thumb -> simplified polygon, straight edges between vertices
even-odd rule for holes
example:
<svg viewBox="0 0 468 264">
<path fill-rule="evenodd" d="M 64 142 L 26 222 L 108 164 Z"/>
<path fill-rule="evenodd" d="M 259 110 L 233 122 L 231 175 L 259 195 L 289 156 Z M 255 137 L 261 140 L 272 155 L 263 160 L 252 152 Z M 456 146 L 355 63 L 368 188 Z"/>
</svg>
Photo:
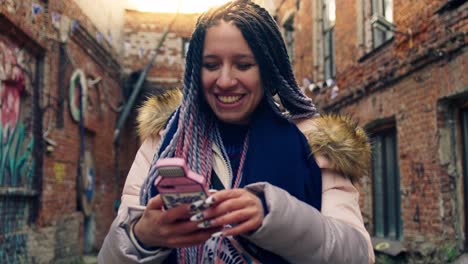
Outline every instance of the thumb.
<svg viewBox="0 0 468 264">
<path fill-rule="evenodd" d="M 160 195 L 157 195 L 149 200 L 147 204 L 147 209 L 161 210 L 163 207 L 163 202 Z"/>
</svg>

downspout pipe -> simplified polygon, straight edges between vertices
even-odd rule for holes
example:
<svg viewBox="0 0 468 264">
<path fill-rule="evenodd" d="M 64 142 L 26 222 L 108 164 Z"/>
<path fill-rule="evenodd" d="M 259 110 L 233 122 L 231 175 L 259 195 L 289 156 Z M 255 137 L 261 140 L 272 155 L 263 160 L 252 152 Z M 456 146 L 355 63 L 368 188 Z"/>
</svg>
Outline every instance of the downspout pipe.
<svg viewBox="0 0 468 264">
<path fill-rule="evenodd" d="M 150 69 L 151 69 L 153 63 L 157 57 L 159 48 L 161 47 L 165 40 L 169 31 L 169 29 L 172 23 L 166 29 L 154 53 L 151 57 L 148 63 L 140 74 L 137 82 L 134 86 L 134 88 L 130 97 L 126 104 L 125 104 L 122 112 L 118 119 L 114 133 L 114 139 L 113 141 L 116 146 L 120 138 L 121 130 L 125 123 L 141 91 L 142 91 L 143 85 Z"/>
</svg>

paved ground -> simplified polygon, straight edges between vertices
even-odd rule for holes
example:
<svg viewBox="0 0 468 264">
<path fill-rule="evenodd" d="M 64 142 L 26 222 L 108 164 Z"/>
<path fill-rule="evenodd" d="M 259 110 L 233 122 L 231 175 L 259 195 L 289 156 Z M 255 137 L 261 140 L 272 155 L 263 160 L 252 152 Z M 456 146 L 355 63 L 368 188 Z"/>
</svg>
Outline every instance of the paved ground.
<svg viewBox="0 0 468 264">
<path fill-rule="evenodd" d="M 87 255 L 83 256 L 83 264 L 97 264 L 97 256 L 93 255 Z"/>
<path fill-rule="evenodd" d="M 461 257 L 454 262 L 452 263 L 455 264 L 468 264 L 468 254 L 463 254 Z"/>
</svg>

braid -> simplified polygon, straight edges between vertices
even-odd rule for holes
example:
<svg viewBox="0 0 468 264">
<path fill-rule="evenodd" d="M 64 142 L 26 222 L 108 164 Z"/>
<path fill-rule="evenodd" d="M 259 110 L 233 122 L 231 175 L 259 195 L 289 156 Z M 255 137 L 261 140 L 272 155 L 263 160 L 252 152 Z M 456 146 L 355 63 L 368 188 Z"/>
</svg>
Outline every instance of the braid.
<svg viewBox="0 0 468 264">
<path fill-rule="evenodd" d="M 232 23 L 238 27 L 253 52 L 260 69 L 260 73 L 267 102 L 277 114 L 293 119 L 313 116 L 318 112 L 311 101 L 299 88 L 296 82 L 285 44 L 277 25 L 275 21 L 265 9 L 248 0 L 238 0 L 227 3 L 220 7 L 209 10 L 198 18 L 196 27 L 191 39 L 187 56 L 183 83 L 183 99 L 175 115 L 169 121 L 167 127 L 176 126 L 175 132 L 167 146 L 156 154 L 144 186 L 150 186 L 157 174 L 154 165 L 158 159 L 177 156 L 185 158 L 189 167 L 209 180 L 212 167 L 212 143 L 216 144 L 223 152 L 224 148 L 211 111 L 204 101 L 202 93 L 201 80 L 202 57 L 204 40 L 207 29 L 218 24 L 222 20 Z M 145 205 L 149 198 L 149 187 L 141 189 L 141 203 Z M 276 92 L 288 113 L 283 113 L 272 98 Z M 166 138 L 164 133 L 161 142 Z"/>
<path fill-rule="evenodd" d="M 276 24 L 267 11 L 255 4 L 251 4 L 252 8 L 257 10 L 250 15 L 248 8 L 242 9 L 237 14 L 230 17 L 242 32 L 245 39 L 246 39 L 259 62 L 262 76 L 266 90 L 270 90 L 270 94 L 266 93 L 269 98 L 276 89 L 283 104 L 290 113 L 287 117 L 294 119 L 298 118 L 314 116 L 317 111 L 311 100 L 299 89 L 295 80 L 285 46 Z M 279 113 L 279 109 L 273 101 L 269 104 Z M 248 21 L 246 17 L 251 18 Z M 267 26 L 263 26 L 266 22 Z"/>
<path fill-rule="evenodd" d="M 279 68 L 281 68 L 284 72 L 286 79 L 290 82 L 293 87 L 297 86 L 297 84 L 292 70 L 292 66 L 290 62 L 289 57 L 285 43 L 279 30 L 278 29 L 278 25 L 268 12 L 267 10 L 252 2 L 251 6 L 254 11 L 254 14 L 260 16 L 260 21 L 264 21 L 268 26 L 269 32 L 274 38 L 273 46 L 276 42 L 279 46 L 278 48 L 271 51 L 278 51 L 280 54 L 273 53 L 277 58 L 276 62 L 279 64 Z M 288 58 L 286 59 L 280 59 L 282 58 Z"/>
<path fill-rule="evenodd" d="M 216 25 L 221 21 L 232 22 L 241 32 L 252 51 L 259 66 L 265 98 L 268 103 L 277 114 L 291 119 L 314 116 L 317 111 L 312 102 L 299 88 L 296 82 L 285 44 L 277 25 L 275 21 L 265 9 L 249 0 L 238 0 L 227 3 L 220 7 L 209 10 L 198 18 L 196 26 L 191 38 L 187 55 L 183 83 L 183 98 L 181 104 L 169 120 L 156 151 L 151 166 L 140 193 L 140 203 L 145 206 L 152 196 L 151 189 L 158 174 L 155 164 L 159 159 L 171 157 L 184 157 L 189 168 L 205 177 L 209 186 L 213 164 L 213 144 L 217 145 L 225 158 L 227 156 L 218 127 L 216 119 L 212 111 L 204 100 L 202 86 L 201 74 L 204 42 L 207 29 Z M 200 249 L 193 248 L 177 249 L 178 260 L 184 259 L 190 263 L 195 263 L 200 255 Z M 276 92 L 288 113 L 283 113 L 274 101 L 273 96 Z M 176 129 L 167 145 L 163 147 L 161 145 L 169 134 L 169 128 Z M 242 159 L 245 159 L 248 145 L 248 139 L 244 144 Z M 238 168 L 237 182 L 241 179 L 242 168 Z M 229 175 L 231 184 L 233 180 L 233 175 Z M 228 166 L 231 171 L 229 159 L 227 158 Z"/>
</svg>

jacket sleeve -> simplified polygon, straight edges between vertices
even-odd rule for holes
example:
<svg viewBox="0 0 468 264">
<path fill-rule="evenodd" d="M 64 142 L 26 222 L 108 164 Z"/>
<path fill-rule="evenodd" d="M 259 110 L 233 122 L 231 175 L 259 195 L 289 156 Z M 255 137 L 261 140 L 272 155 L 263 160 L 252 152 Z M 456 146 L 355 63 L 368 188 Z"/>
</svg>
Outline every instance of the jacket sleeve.
<svg viewBox="0 0 468 264">
<path fill-rule="evenodd" d="M 114 220 L 104 241 L 98 256 L 98 263 L 163 263 L 172 250 L 142 251 L 134 238 L 132 241 L 130 232 L 134 222 L 140 218 L 145 208 L 139 205 L 139 194 L 141 186 L 147 174 L 156 149 L 157 139 L 152 139 L 145 140 L 137 153 L 126 180 L 117 217 Z"/>
<path fill-rule="evenodd" d="M 281 256 L 290 263 L 342 263 L 351 264 L 374 263 L 374 255 L 369 235 L 364 226 L 358 202 L 359 193 L 350 181 L 333 171 L 322 167 L 322 212 L 297 199 L 282 189 L 267 183 L 254 183 L 245 187 L 251 191 L 257 193 L 263 193 L 268 209 L 268 213 L 265 217 L 261 227 L 253 234 L 245 237 L 258 246 Z"/>
</svg>

